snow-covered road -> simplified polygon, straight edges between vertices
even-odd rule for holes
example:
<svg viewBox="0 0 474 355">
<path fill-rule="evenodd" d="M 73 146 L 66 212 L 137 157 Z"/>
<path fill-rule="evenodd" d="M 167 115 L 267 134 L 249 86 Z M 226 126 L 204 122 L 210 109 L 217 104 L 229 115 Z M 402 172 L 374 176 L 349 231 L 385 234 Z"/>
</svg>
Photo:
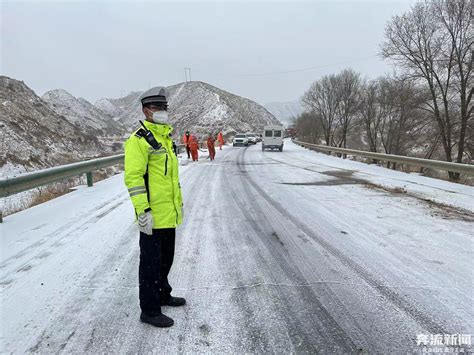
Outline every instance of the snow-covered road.
<svg viewBox="0 0 474 355">
<path fill-rule="evenodd" d="M 473 224 L 474 188 L 340 159 L 309 151 L 286 141 L 284 152 L 262 152 L 259 146 L 218 150 L 215 162 L 204 160 L 180 167 L 185 201 L 185 221 L 178 231 L 176 255 L 170 279 L 175 295 L 186 297 L 188 304 L 183 308 L 163 308 L 163 312 L 175 319 L 175 327 L 158 329 L 138 322 L 138 235 L 122 174 L 8 217 L 0 227 L 2 252 L 0 265 L 1 303 L 1 352 L 12 352 L 165 352 L 349 352 L 361 349 L 375 353 L 422 351 L 416 346 L 417 334 L 474 334 L 473 271 Z"/>
</svg>

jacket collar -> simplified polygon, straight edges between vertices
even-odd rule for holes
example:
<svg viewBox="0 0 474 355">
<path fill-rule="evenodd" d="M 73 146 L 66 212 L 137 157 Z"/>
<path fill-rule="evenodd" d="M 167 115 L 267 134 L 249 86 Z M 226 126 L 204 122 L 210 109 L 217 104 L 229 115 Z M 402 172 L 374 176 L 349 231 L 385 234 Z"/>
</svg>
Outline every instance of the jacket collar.
<svg viewBox="0 0 474 355">
<path fill-rule="evenodd" d="M 151 122 L 144 120 L 143 122 L 146 128 L 150 130 L 154 135 L 156 135 L 164 137 L 169 137 L 169 134 L 173 131 L 173 127 L 171 125 L 165 124 L 159 124 Z"/>
</svg>

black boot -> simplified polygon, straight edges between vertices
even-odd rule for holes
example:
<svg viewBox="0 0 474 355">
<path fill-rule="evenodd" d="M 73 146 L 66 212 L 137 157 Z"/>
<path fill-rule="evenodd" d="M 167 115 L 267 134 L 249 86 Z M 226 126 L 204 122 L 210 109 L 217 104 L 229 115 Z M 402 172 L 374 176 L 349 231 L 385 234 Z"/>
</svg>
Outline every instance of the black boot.
<svg viewBox="0 0 474 355">
<path fill-rule="evenodd" d="M 145 323 L 152 325 L 156 327 L 169 327 L 173 326 L 174 322 L 173 319 L 170 318 L 163 314 L 160 314 L 153 316 L 148 315 L 142 312 L 140 316 L 140 320 Z"/>
<path fill-rule="evenodd" d="M 186 300 L 185 299 L 180 297 L 176 297 L 170 296 L 171 297 L 161 303 L 162 306 L 171 306 L 173 307 L 182 306 L 186 304 Z"/>
</svg>

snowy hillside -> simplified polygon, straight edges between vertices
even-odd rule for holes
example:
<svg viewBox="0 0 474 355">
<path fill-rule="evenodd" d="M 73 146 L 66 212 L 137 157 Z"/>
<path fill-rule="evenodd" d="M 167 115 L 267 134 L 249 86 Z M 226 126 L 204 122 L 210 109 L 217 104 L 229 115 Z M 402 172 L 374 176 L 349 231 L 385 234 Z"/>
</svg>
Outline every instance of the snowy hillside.
<svg viewBox="0 0 474 355">
<path fill-rule="evenodd" d="M 21 81 L 4 76 L 0 76 L 0 122 L 1 126 L 0 141 L 0 177 L 8 176 L 16 173 L 35 170 L 85 159 L 88 157 L 102 155 L 107 148 L 95 136 L 89 135 L 62 116 L 53 111 L 50 106 Z"/>
<path fill-rule="evenodd" d="M 96 107 L 114 117 L 114 119 L 124 121 L 124 118 L 131 114 L 134 114 L 136 109 L 137 103 L 139 98 L 142 93 L 140 90 L 136 92 L 131 92 L 124 97 L 116 99 L 110 98 L 103 98 L 96 101 L 95 105 Z M 128 129 L 131 126 L 135 127 L 136 122 L 134 120 L 133 125 L 128 124 Z"/>
<path fill-rule="evenodd" d="M 114 120 L 118 119 L 118 116 L 122 113 L 122 109 L 113 104 L 109 99 L 100 99 L 95 102 L 94 106 L 101 111 L 108 114 L 110 117 L 111 115 Z"/>
<path fill-rule="evenodd" d="M 303 112 L 303 108 L 302 104 L 298 101 L 291 101 L 289 102 L 273 102 L 265 104 L 264 107 L 270 112 L 286 126 L 292 124 L 292 118 L 295 118 Z"/>
<path fill-rule="evenodd" d="M 139 104 L 139 98 L 142 92 L 131 92 L 126 96 L 118 99 L 104 98 L 97 101 L 96 105 L 99 104 L 98 107 L 106 112 L 110 115 L 113 115 L 116 120 L 124 125 L 129 130 L 136 127 L 139 119 L 143 119 L 143 115 L 141 111 L 141 107 Z"/>
<path fill-rule="evenodd" d="M 42 97 L 43 100 L 47 102 L 52 110 L 59 114 L 64 116 L 69 122 L 91 134 L 103 136 L 106 135 L 120 134 L 124 132 L 124 128 L 113 120 L 111 115 L 95 106 L 83 98 L 77 98 L 63 89 L 47 91 Z"/>
<path fill-rule="evenodd" d="M 252 101 L 230 93 L 203 82 L 196 81 L 187 83 L 182 83 L 168 87 L 170 94 L 169 111 L 176 131 L 180 134 L 186 130 L 190 130 L 201 136 L 221 129 L 224 135 L 232 135 L 236 132 L 260 131 L 265 124 L 279 124 L 278 120 L 262 106 Z M 143 118 L 139 101 L 140 92 L 133 92 L 121 99 L 100 99 L 95 106 L 116 117 L 116 107 L 122 108 L 122 113 L 118 116 L 120 121 L 127 127 L 136 127 L 138 120 Z"/>
</svg>

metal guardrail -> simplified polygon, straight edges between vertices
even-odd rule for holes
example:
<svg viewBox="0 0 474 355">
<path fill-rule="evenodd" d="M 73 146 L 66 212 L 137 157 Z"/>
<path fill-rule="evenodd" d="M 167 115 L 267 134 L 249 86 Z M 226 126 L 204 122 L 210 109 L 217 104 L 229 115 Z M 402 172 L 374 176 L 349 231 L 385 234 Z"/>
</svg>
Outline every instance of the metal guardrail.
<svg viewBox="0 0 474 355">
<path fill-rule="evenodd" d="M 124 154 L 120 154 L 108 157 L 93 159 L 46 169 L 20 175 L 2 180 L 0 180 L 0 198 L 5 197 L 34 188 L 62 180 L 67 178 L 84 174 L 88 174 L 88 186 L 92 186 L 92 171 L 113 165 L 123 163 Z"/>
<path fill-rule="evenodd" d="M 123 163 L 124 153 L 112 156 L 88 160 L 46 169 L 29 173 L 22 174 L 18 176 L 9 177 L 0 181 L 0 198 L 2 198 L 38 187 L 79 175 L 86 174 L 88 188 L 93 186 L 93 181 L 92 172 L 99 169 Z M 185 146 L 181 144 L 176 146 L 178 151 Z M 0 211 L 0 224 L 2 221 L 2 211 Z"/>
<path fill-rule="evenodd" d="M 81 175 L 85 173 L 87 178 L 87 184 L 89 187 L 93 185 L 92 171 L 102 168 L 118 164 L 123 162 L 124 154 L 121 154 L 108 157 L 93 159 L 46 169 L 0 180 L 0 198 L 6 197 L 14 194 L 62 180 L 71 177 Z M 2 211 L 0 211 L 0 223 L 3 223 L 3 218 Z"/>
<path fill-rule="evenodd" d="M 419 158 L 372 152 L 328 146 L 319 145 L 293 140 L 293 142 L 302 146 L 312 149 L 327 152 L 333 152 L 379 160 L 428 168 L 460 173 L 470 175 L 474 175 L 474 165 L 470 164 L 466 164 Z"/>
</svg>

